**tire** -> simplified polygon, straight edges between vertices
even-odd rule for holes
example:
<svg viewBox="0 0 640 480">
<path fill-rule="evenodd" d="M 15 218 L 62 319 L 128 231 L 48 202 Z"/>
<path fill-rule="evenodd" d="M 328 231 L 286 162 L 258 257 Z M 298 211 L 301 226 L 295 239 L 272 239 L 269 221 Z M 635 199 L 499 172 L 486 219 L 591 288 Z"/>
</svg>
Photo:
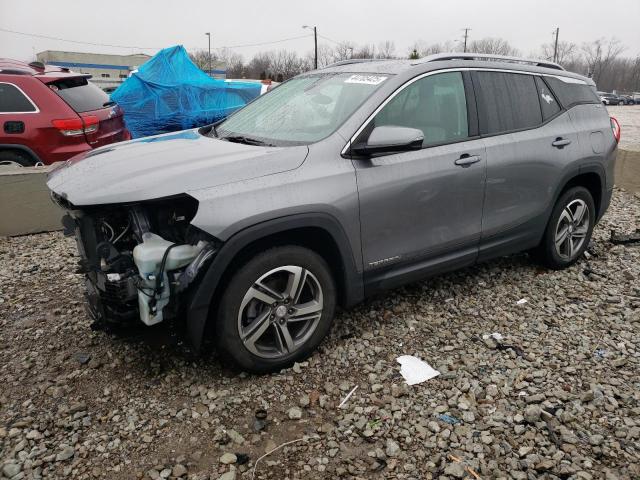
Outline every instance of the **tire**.
<svg viewBox="0 0 640 480">
<path fill-rule="evenodd" d="M 596 218 L 595 207 L 592 196 L 586 188 L 579 186 L 568 189 L 560 196 L 553 210 L 540 245 L 535 253 L 543 265 L 555 270 L 564 269 L 576 263 L 588 246 L 590 241 Z M 579 209 L 586 206 L 586 211 L 580 217 Z"/>
<path fill-rule="evenodd" d="M 5 150 L 0 152 L 0 167 L 4 166 L 8 166 L 27 167 L 34 166 L 33 160 L 27 155 L 21 152 L 12 150 Z"/>
<path fill-rule="evenodd" d="M 223 357 L 244 370 L 256 373 L 265 373 L 280 370 L 306 358 L 315 350 L 330 330 L 336 306 L 336 288 L 330 269 L 324 259 L 314 251 L 301 247 L 292 245 L 273 248 L 263 252 L 250 259 L 234 274 L 223 293 L 218 307 L 215 328 L 215 343 Z M 294 291 L 296 278 L 302 278 L 301 287 Z M 304 303 L 307 315 L 299 314 L 298 308 Z"/>
</svg>

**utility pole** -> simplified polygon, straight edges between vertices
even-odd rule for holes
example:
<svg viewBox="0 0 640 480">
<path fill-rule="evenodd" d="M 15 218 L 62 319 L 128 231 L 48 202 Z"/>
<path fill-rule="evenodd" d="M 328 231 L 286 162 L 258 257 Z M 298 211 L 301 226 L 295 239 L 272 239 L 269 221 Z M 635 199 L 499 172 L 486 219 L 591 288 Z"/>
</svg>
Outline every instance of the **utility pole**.
<svg viewBox="0 0 640 480">
<path fill-rule="evenodd" d="M 314 69 L 318 69 L 318 57 L 317 38 L 317 30 L 316 26 L 310 27 L 312 26 L 303 25 L 302 29 L 313 29 L 314 35 Z"/>
<path fill-rule="evenodd" d="M 211 46 L 211 35 L 209 31 L 204 34 L 208 36 L 208 53 L 209 67 L 209 71 L 208 73 L 211 78 L 212 74 L 212 65 Z"/>
<path fill-rule="evenodd" d="M 555 31 L 555 38 L 554 51 L 553 62 L 555 63 L 557 62 L 558 44 L 559 31 L 559 27 L 557 27 Z"/>
<path fill-rule="evenodd" d="M 469 28 L 464 28 L 464 42 L 463 53 L 466 53 L 467 51 L 467 46 L 468 34 L 469 30 L 472 30 Z"/>
</svg>

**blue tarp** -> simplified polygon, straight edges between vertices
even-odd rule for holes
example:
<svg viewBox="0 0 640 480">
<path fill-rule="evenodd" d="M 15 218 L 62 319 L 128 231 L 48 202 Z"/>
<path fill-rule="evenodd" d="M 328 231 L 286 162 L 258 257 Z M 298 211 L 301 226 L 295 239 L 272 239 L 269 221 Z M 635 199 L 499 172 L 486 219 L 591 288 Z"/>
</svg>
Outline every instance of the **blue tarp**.
<svg viewBox="0 0 640 480">
<path fill-rule="evenodd" d="M 174 46 L 160 51 L 143 65 L 111 94 L 111 99 L 116 102 L 124 109 L 126 125 L 134 138 L 190 128 L 212 123 L 224 118 L 256 97 L 260 94 L 261 84 L 247 82 L 228 82 L 210 77 L 193 63 L 183 46 Z"/>
</svg>

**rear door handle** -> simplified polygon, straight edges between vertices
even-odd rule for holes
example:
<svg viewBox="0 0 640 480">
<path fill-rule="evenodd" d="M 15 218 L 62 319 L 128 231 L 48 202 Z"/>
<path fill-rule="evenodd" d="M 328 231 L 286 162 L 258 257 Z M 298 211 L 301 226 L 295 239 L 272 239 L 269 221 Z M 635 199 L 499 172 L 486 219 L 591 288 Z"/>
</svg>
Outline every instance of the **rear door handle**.
<svg viewBox="0 0 640 480">
<path fill-rule="evenodd" d="M 560 137 L 559 137 L 554 141 L 552 142 L 552 146 L 556 147 L 557 148 L 562 148 L 565 146 L 569 145 L 571 142 L 572 141 L 568 139 L 564 139 Z"/>
<path fill-rule="evenodd" d="M 481 160 L 481 157 L 477 155 L 472 156 L 468 154 L 463 154 L 454 163 L 459 166 L 466 167 L 478 162 Z"/>
</svg>

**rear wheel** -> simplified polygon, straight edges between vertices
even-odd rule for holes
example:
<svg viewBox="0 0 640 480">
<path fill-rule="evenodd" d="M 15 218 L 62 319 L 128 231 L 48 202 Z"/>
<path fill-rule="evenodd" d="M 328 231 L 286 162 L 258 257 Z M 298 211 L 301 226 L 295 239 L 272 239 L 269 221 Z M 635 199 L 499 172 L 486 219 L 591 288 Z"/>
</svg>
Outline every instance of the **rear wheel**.
<svg viewBox="0 0 640 480">
<path fill-rule="evenodd" d="M 31 158 L 27 155 L 21 152 L 12 150 L 5 150 L 0 152 L 0 166 L 28 167 L 35 165 Z"/>
<path fill-rule="evenodd" d="M 239 269 L 231 279 L 220 301 L 216 323 L 216 343 L 223 355 L 245 370 L 260 373 L 279 370 L 309 356 L 330 330 L 336 303 L 336 289 L 330 270 L 324 259 L 312 250 L 296 246 L 282 246 L 266 251 L 252 258 Z"/>
<path fill-rule="evenodd" d="M 543 264 L 553 269 L 562 269 L 573 265 L 580 257 L 586 249 L 590 241 L 595 221 L 595 207 L 592 196 L 586 188 L 580 186 L 571 188 L 561 195 L 553 211 L 542 241 L 538 249 L 538 255 Z"/>
</svg>

